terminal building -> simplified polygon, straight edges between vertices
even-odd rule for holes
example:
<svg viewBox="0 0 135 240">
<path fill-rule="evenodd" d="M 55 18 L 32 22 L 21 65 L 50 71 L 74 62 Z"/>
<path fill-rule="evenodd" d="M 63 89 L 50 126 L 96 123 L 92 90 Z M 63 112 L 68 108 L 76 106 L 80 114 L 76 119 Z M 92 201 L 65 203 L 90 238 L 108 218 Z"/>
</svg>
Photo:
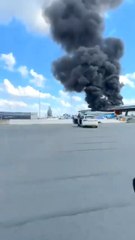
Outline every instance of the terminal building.
<svg viewBox="0 0 135 240">
<path fill-rule="evenodd" d="M 25 112 L 0 112 L 0 120 L 4 120 L 17 119 L 15 120 L 20 119 L 25 120 L 26 118 L 26 120 L 30 119 L 28 120 L 32 119 L 36 119 L 38 118 L 37 113 Z"/>
</svg>

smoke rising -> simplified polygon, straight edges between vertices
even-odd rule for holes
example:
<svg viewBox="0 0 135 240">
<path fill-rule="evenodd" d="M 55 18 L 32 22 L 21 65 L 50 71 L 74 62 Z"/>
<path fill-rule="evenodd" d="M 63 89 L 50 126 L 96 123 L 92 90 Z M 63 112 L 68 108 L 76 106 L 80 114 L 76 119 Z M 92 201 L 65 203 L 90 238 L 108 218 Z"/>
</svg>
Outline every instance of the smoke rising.
<svg viewBox="0 0 135 240">
<path fill-rule="evenodd" d="M 110 106 L 122 104 L 122 97 L 120 94 L 121 86 L 119 80 L 120 71 L 121 69 L 119 61 L 123 54 L 123 44 L 120 39 L 110 38 L 103 38 L 104 27 L 104 18 L 106 11 L 110 10 L 118 6 L 123 0 L 57 0 L 50 5 L 44 12 L 47 17 L 51 27 L 52 36 L 56 42 L 60 44 L 66 51 L 67 55 L 59 59 L 53 63 L 53 74 L 64 86 L 66 90 L 80 92 L 85 91 L 86 95 L 86 100 L 89 106 L 94 110 L 101 110 L 109 107 Z"/>
</svg>

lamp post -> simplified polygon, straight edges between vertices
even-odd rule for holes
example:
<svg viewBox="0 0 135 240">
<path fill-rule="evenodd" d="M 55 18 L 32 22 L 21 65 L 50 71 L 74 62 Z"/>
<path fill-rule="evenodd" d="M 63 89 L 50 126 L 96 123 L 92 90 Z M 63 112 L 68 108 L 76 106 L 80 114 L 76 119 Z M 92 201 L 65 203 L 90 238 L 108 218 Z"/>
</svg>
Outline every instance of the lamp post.
<svg viewBox="0 0 135 240">
<path fill-rule="evenodd" d="M 39 92 L 39 120 L 41 116 L 41 104 L 40 93 L 40 89 Z"/>
</svg>

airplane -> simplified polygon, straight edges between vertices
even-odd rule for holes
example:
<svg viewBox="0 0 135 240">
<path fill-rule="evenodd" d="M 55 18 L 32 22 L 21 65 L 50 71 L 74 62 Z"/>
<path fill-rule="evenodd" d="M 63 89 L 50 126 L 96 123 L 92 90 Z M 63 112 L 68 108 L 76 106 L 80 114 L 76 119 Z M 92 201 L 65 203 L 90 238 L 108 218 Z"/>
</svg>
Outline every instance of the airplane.
<svg viewBox="0 0 135 240">
<path fill-rule="evenodd" d="M 113 112 L 111 111 L 115 112 L 116 115 L 120 115 L 124 112 L 126 117 L 127 115 L 128 117 L 128 113 L 131 112 L 135 111 L 135 105 L 131 105 L 127 106 L 126 105 L 122 105 L 120 106 L 112 107 L 106 110 L 111 112 Z"/>
<path fill-rule="evenodd" d="M 127 105 L 120 105 L 122 106 L 117 106 L 111 107 L 105 110 L 105 109 L 102 111 L 91 111 L 91 109 L 81 110 L 77 113 L 79 114 L 75 116 L 74 115 L 73 121 L 76 125 L 78 121 L 78 115 L 92 115 L 97 119 L 99 120 L 99 124 L 102 120 L 102 119 L 106 118 L 107 119 L 111 119 L 115 118 L 119 119 L 119 118 L 121 115 L 123 119 L 123 113 L 125 113 L 125 117 L 124 120 L 129 118 L 129 112 L 135 112 L 135 107 L 135 105 L 131 105 L 125 106 Z M 133 121 L 135 121 L 135 113 L 134 113 L 132 117 L 130 115 L 131 119 L 133 116 Z"/>
</svg>

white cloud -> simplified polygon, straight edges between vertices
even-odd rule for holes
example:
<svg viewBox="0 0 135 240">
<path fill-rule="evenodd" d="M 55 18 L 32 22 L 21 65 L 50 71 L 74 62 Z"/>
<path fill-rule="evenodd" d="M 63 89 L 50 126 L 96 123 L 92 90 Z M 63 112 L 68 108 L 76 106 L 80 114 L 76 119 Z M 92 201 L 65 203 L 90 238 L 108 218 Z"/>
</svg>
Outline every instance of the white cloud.
<svg viewBox="0 0 135 240">
<path fill-rule="evenodd" d="M 60 100 L 61 105 L 67 108 L 70 108 L 71 106 L 71 104 L 70 103 L 63 100 Z"/>
<path fill-rule="evenodd" d="M 49 31 L 49 26 L 47 22 L 47 21 L 44 20 L 43 15 L 43 6 L 45 6 L 49 4 L 55 0 L 1 0 L 0 3 L 0 22 L 1 24 L 5 24 L 9 23 L 12 19 L 16 19 L 22 22 L 26 27 L 29 31 L 38 32 L 43 34 Z M 110 15 L 107 12 L 104 17 L 109 18 Z M 128 2 L 132 3 L 135 1 L 133 0 L 125 0 Z"/>
<path fill-rule="evenodd" d="M 42 87 L 40 88 L 44 87 L 44 86 L 46 79 L 43 75 L 38 73 L 33 69 L 29 70 L 27 66 L 20 66 L 17 70 L 21 75 L 21 76 L 25 78 L 27 77 L 31 78 L 30 81 L 30 83 L 34 84 L 36 87 Z"/>
<path fill-rule="evenodd" d="M 59 93 L 61 99 L 72 101 L 73 100 L 75 102 L 81 102 L 82 100 L 82 98 L 78 96 L 74 95 L 76 96 L 72 96 L 72 93 L 67 92 L 62 90 L 60 90 Z"/>
<path fill-rule="evenodd" d="M 27 66 L 20 66 L 18 69 L 18 71 L 22 76 L 23 77 L 28 77 L 29 73 Z"/>
<path fill-rule="evenodd" d="M 23 87 L 21 86 L 16 87 L 7 79 L 5 79 L 4 82 L 4 86 L 6 91 L 11 95 L 21 97 L 40 98 L 38 97 L 45 99 L 55 99 L 55 97 L 48 93 L 43 93 L 37 90 L 30 86 Z"/>
<path fill-rule="evenodd" d="M 65 99 L 69 99 L 70 97 L 68 92 L 61 90 L 59 92 L 60 97 Z"/>
<path fill-rule="evenodd" d="M 39 74 L 32 69 L 30 70 L 30 74 L 33 78 L 29 81 L 32 83 L 36 86 L 39 87 L 44 87 L 44 84 L 46 80 L 44 76 L 41 74 Z"/>
<path fill-rule="evenodd" d="M 65 91 L 61 90 L 59 91 L 59 95 L 60 97 L 58 99 L 62 106 L 67 107 L 68 108 L 72 106 L 72 108 L 75 103 L 76 105 L 76 102 L 81 102 L 82 101 L 81 97 L 77 96 L 71 96 L 73 95 Z"/>
<path fill-rule="evenodd" d="M 88 109 L 88 104 L 85 102 L 81 104 L 76 106 L 75 110 L 77 111 L 75 112 L 82 110 Z"/>
<path fill-rule="evenodd" d="M 134 80 L 135 80 L 135 72 L 127 74 L 126 73 L 127 78 Z"/>
<path fill-rule="evenodd" d="M 16 60 L 13 54 L 14 53 L 11 53 L 7 54 L 1 54 L 0 56 L 0 60 L 4 63 L 4 67 L 10 71 L 13 71 L 14 69 L 15 63 L 16 65 Z"/>
<path fill-rule="evenodd" d="M 72 96 L 72 99 L 76 102 L 81 102 L 82 100 L 82 98 L 78 96 Z"/>
<path fill-rule="evenodd" d="M 50 105 L 50 104 L 45 102 L 41 102 L 40 107 L 40 115 L 41 117 L 45 117 L 47 116 L 47 112 L 48 108 Z M 58 107 L 55 107 L 51 106 L 52 112 L 53 112 L 53 116 L 59 116 L 66 112 L 65 108 L 57 106 Z M 28 104 L 28 105 L 25 110 L 26 111 L 32 112 L 39 113 L 39 105 L 38 103 L 34 103 L 32 104 Z"/>
<path fill-rule="evenodd" d="M 3 86 L 0 85 L 0 92 L 3 92 L 4 91 Z"/>
<path fill-rule="evenodd" d="M 127 99 L 124 98 L 123 101 L 125 105 L 135 105 L 135 98 Z"/>
<path fill-rule="evenodd" d="M 0 23 L 5 24 L 9 23 L 12 19 L 16 19 L 22 22 L 26 27 L 29 31 L 44 33 L 48 32 L 48 25 L 45 21 L 43 17 L 43 6 L 44 6 L 51 2 L 50 0 L 49 1 L 45 0 L 3 0 L 5 1 L 0 1 Z"/>
<path fill-rule="evenodd" d="M 125 75 L 121 75 L 120 78 L 120 83 L 124 83 L 123 84 L 128 86 L 132 88 L 135 88 L 135 83 L 132 81 L 135 80 L 135 74 L 133 79 L 133 74 L 127 74 Z"/>
<path fill-rule="evenodd" d="M 23 108 L 27 107 L 27 104 L 25 102 L 21 101 L 15 101 L 4 99 L 0 99 L 0 107 L 5 109 L 6 108 L 10 109 L 13 108 L 11 109 L 17 108 L 21 108 L 19 107 Z"/>
<path fill-rule="evenodd" d="M 77 112 L 80 105 L 80 108 L 83 108 L 84 107 L 83 102 L 84 104 L 84 100 L 80 97 L 76 95 L 72 95 L 72 93 L 61 90 L 59 92 L 59 97 L 57 99 L 58 103 L 60 103 L 63 107 L 68 108 L 70 108 L 70 111 L 73 113 Z M 76 104 L 80 103 L 79 106 Z"/>
<path fill-rule="evenodd" d="M 39 110 L 39 104 L 36 102 L 32 103 L 32 104 L 28 102 L 27 103 L 22 101 L 15 101 L 11 99 L 11 100 L 4 99 L 0 99 L 0 107 L 1 111 L 21 111 L 30 112 L 34 112 L 38 114 Z M 48 109 L 48 106 L 52 106 L 51 107 L 53 114 L 53 116 L 61 116 L 65 113 L 72 114 L 76 114 L 78 110 L 84 109 L 84 108 L 83 104 L 82 107 L 79 108 L 79 105 L 75 107 L 73 106 L 70 108 L 66 106 L 61 105 L 60 102 L 57 106 L 53 106 L 53 104 L 50 104 L 43 101 L 43 103 L 41 100 L 40 109 L 41 113 L 41 117 L 45 117 Z"/>
<path fill-rule="evenodd" d="M 17 68 L 15 68 L 16 60 L 13 54 L 14 53 L 10 53 L 8 54 L 1 54 L 0 57 L 0 61 L 3 62 L 4 66 L 4 68 L 5 68 L 10 71 L 19 72 L 23 78 L 25 78 L 29 77 L 30 79 L 29 81 L 37 87 L 44 87 L 44 82 L 45 84 L 46 79 L 43 75 L 38 73 L 33 69 L 29 70 L 27 66 L 23 65 L 25 66 L 20 66 Z"/>
</svg>

